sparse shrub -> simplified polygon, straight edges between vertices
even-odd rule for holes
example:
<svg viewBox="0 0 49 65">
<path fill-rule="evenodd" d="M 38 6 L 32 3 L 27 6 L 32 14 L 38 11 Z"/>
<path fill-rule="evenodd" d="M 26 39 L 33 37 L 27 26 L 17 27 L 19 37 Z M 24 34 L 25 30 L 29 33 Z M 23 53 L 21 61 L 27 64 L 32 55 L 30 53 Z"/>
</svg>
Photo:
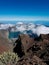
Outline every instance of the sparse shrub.
<svg viewBox="0 0 49 65">
<path fill-rule="evenodd" d="M 16 65 L 19 59 L 18 55 L 12 52 L 5 52 L 1 55 L 0 56 L 0 65 Z"/>
</svg>

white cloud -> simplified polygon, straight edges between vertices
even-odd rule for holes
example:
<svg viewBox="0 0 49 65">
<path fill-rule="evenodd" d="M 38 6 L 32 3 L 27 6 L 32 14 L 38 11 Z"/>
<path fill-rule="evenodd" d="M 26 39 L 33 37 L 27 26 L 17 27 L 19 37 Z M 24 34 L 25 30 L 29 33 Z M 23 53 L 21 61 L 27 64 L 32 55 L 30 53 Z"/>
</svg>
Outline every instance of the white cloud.
<svg viewBox="0 0 49 65">
<path fill-rule="evenodd" d="M 43 26 L 45 25 L 39 25 L 41 26 L 37 26 L 36 30 L 35 28 L 35 33 L 39 36 L 41 34 L 49 34 L 49 27 Z"/>
<path fill-rule="evenodd" d="M 8 29 L 9 27 L 13 27 L 15 25 L 11 24 L 0 24 L 0 30 L 3 29 Z"/>
<path fill-rule="evenodd" d="M 33 31 L 31 32 L 38 35 L 39 36 L 41 34 L 49 34 L 49 27 L 47 27 L 43 25 L 37 25 L 30 23 L 26 25 L 27 24 L 23 24 L 23 26 L 20 21 L 19 24 L 16 25 L 16 30 L 17 31 L 23 32 L 23 33 L 27 34 L 26 29 L 28 31 L 29 30 Z M 0 24 L 0 29 L 7 29 L 7 28 L 15 26 L 15 25 L 11 24 Z M 20 24 L 21 24 L 21 25 L 20 26 Z M 18 25 L 18 26 L 17 27 L 17 25 Z M 13 29 L 12 28 L 12 30 L 13 30 Z"/>
<path fill-rule="evenodd" d="M 30 25 L 26 24 L 28 25 L 24 24 L 22 25 L 20 22 L 21 25 L 20 26 L 16 26 L 18 32 L 19 31 L 24 33 L 24 31 L 29 30 L 33 31 L 31 32 L 38 35 L 39 36 L 41 34 L 49 34 L 49 27 L 47 27 L 43 25 L 37 25 L 30 23 L 28 24 Z M 19 25 L 19 24 L 18 23 L 18 25 Z M 26 25 L 26 26 L 25 27 L 25 25 Z M 26 32 L 26 34 L 27 34 L 27 33 Z"/>
</svg>

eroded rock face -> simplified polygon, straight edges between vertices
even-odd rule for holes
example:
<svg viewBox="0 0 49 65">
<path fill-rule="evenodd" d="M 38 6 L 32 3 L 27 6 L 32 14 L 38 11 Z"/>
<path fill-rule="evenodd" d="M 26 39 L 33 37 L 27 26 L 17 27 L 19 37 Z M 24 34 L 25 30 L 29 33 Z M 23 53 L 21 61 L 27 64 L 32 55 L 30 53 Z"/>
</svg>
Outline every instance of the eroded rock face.
<svg viewBox="0 0 49 65">
<path fill-rule="evenodd" d="M 22 51 L 25 55 L 29 49 L 30 48 L 31 48 L 34 42 L 34 39 L 31 38 L 27 35 L 20 35 L 18 39 L 19 40 L 16 40 L 17 45 L 16 46 L 14 49 L 14 52 L 17 52 L 17 48 L 19 52 L 20 50 L 21 48 L 21 53 Z M 19 53 L 18 54 L 19 56 Z M 20 55 L 21 55 L 21 54 L 20 53 Z"/>
<path fill-rule="evenodd" d="M 5 35 L 3 35 L 0 31 L 0 54 L 4 53 L 5 52 L 12 51 L 12 44 L 11 43 L 13 42 L 11 42 L 7 39 Z"/>
<path fill-rule="evenodd" d="M 42 34 L 40 35 L 42 39 L 49 40 L 49 34 L 45 35 L 47 34 Z"/>
<path fill-rule="evenodd" d="M 48 62 L 49 64 L 48 60 L 49 62 L 49 38 L 48 40 L 49 36 L 49 35 L 43 35 L 43 34 L 39 36 L 39 38 L 34 39 L 36 38 L 30 38 L 29 35 L 21 34 L 23 35 L 19 35 L 19 37 L 16 41 L 16 43 L 15 41 L 16 45 L 13 50 L 13 51 L 19 55 L 20 59 L 20 60 L 17 65 L 45 65 L 49 65 Z M 35 61 L 34 63 L 34 59 L 35 57 Z M 31 59 L 31 63 L 30 61 Z M 26 59 L 28 60 L 25 60 Z M 30 60 L 29 61 L 29 59 L 30 59 Z M 20 63 L 21 64 L 19 64 L 19 63 Z M 41 64 L 39 64 L 39 63 L 40 63 Z"/>
<path fill-rule="evenodd" d="M 44 60 L 42 60 L 38 57 L 35 55 L 33 56 L 32 57 L 32 58 L 24 56 L 20 61 L 19 59 L 19 63 L 18 61 L 17 65 L 48 65 L 42 61 Z"/>
</svg>

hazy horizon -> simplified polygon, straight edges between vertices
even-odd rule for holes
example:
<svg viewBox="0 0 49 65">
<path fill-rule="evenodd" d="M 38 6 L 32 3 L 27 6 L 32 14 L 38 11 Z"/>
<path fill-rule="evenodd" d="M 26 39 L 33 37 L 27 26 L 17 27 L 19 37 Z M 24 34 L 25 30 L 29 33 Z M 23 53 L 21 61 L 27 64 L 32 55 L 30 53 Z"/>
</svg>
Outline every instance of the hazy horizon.
<svg viewBox="0 0 49 65">
<path fill-rule="evenodd" d="M 36 21 L 45 21 L 49 21 L 49 0 L 0 0 L 0 23 L 12 23 L 15 21 L 21 21 L 19 22 L 23 21 L 22 22 L 26 21 L 28 23 L 30 21 L 32 21 L 32 23 Z M 7 21 L 8 22 L 6 22 L 6 21 Z M 12 21 L 13 22 L 11 22 L 11 21 Z M 37 23 L 38 23 L 39 22 L 37 22 Z"/>
</svg>

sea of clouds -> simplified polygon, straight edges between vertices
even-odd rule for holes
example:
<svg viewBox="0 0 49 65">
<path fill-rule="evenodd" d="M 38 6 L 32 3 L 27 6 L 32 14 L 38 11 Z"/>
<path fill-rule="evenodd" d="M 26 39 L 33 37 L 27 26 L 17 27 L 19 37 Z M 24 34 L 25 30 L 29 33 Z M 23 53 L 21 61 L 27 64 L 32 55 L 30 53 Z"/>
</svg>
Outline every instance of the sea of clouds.
<svg viewBox="0 0 49 65">
<path fill-rule="evenodd" d="M 41 34 L 49 34 L 49 27 L 45 26 L 46 25 L 36 24 L 38 25 L 31 23 L 26 24 L 22 22 L 19 22 L 15 24 L 0 24 L 0 30 L 5 30 L 9 28 L 10 26 L 11 28 L 11 30 L 14 31 L 14 29 L 13 27 L 17 28 L 15 30 L 17 31 L 24 32 L 22 33 L 27 34 L 26 30 L 27 31 L 29 31 L 29 30 L 33 32 L 31 33 L 37 34 L 39 36 Z"/>
</svg>

